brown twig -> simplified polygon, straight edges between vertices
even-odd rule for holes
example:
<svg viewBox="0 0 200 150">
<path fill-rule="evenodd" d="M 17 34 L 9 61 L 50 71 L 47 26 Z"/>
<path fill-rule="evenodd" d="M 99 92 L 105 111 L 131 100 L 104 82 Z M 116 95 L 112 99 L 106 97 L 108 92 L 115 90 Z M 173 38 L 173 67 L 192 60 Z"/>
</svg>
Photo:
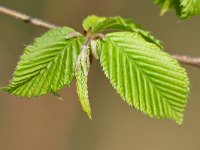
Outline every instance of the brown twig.
<svg viewBox="0 0 200 150">
<path fill-rule="evenodd" d="M 0 6 L 0 13 L 1 13 L 5 15 L 9 16 L 22 21 L 26 23 L 28 23 L 36 26 L 41 27 L 48 29 L 50 29 L 57 28 L 58 26 L 54 24 L 50 23 L 47 22 L 36 18 L 32 18 L 32 17 L 22 13 L 17 12 L 17 11 L 6 8 L 7 7 Z M 177 59 L 180 63 L 185 64 L 192 66 L 194 66 L 200 68 L 200 57 L 195 57 L 180 55 L 172 55 L 173 58 Z"/>
<path fill-rule="evenodd" d="M 0 6 L 0 13 L 1 13 L 5 15 L 9 16 L 22 21 L 26 23 L 28 23 L 36 26 L 45 28 L 50 29 L 52 29 L 58 27 L 58 26 L 44 21 L 36 18 L 33 18 L 25 14 L 17 12 L 17 11 L 6 8 L 7 7 Z"/>
<path fill-rule="evenodd" d="M 180 55 L 172 55 L 173 58 L 177 59 L 180 63 L 188 65 L 193 66 L 200 68 L 200 57 L 195 57 Z"/>
</svg>

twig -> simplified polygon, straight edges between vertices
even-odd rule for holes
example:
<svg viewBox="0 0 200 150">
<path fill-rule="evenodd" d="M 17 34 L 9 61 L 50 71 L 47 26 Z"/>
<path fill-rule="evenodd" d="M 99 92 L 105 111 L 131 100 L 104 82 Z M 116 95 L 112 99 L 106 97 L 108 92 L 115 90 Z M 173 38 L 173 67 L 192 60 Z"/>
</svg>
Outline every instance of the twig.
<svg viewBox="0 0 200 150">
<path fill-rule="evenodd" d="M 59 26 L 46 22 L 36 18 L 33 18 L 25 14 L 20 13 L 14 10 L 12 10 L 2 6 L 0 6 L 0 13 L 1 13 L 14 18 L 22 21 L 26 23 L 27 23 L 37 26 L 49 29 L 52 29 L 57 27 Z"/>
<path fill-rule="evenodd" d="M 200 68 L 200 57 L 195 57 L 180 55 L 172 55 L 173 58 L 177 59 L 180 63 L 189 65 L 194 66 Z"/>
<path fill-rule="evenodd" d="M 41 27 L 48 29 L 51 29 L 59 27 L 59 26 L 56 25 L 36 18 L 32 18 L 32 17 L 22 13 L 20 13 L 14 10 L 1 6 L 0 7 L 0 13 L 4 14 L 5 15 L 9 16 L 22 21 L 26 23 L 28 23 L 36 26 Z M 200 57 L 195 57 L 180 55 L 172 55 L 173 58 L 177 59 L 180 63 L 185 64 L 192 66 L 194 66 L 200 68 Z"/>
</svg>

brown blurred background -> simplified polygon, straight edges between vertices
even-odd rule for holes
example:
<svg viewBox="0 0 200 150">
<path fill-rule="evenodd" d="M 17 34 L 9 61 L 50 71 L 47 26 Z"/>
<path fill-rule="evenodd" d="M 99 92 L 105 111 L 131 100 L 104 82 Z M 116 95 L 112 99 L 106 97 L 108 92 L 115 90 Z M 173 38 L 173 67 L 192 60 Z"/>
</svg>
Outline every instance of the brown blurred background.
<svg viewBox="0 0 200 150">
<path fill-rule="evenodd" d="M 61 101 L 51 95 L 43 96 L 38 98 L 24 99 L 4 93 L 0 93 L 0 150 L 133 150 L 200 150 L 200 91 L 200 69 L 186 66 L 191 82 L 191 91 L 189 101 L 185 113 L 184 123 L 180 127 L 172 121 L 166 120 L 156 120 L 148 118 L 140 112 L 128 106 L 116 93 L 102 72 L 98 61 L 94 61 L 90 71 L 89 80 L 89 93 L 93 114 L 93 119 L 91 122 L 82 111 L 75 92 L 74 81 L 71 88 L 64 88 L 60 93 L 63 97 L 65 101 Z M 99 1 L 95 0 L 37 0 L 0 0 L 0 4 L 48 21 L 61 25 L 66 25 L 82 31 L 81 24 L 83 19 L 87 16 L 93 14 L 104 16 L 115 16 L 117 15 L 134 18 L 136 22 L 142 24 L 144 28 L 150 31 L 164 43 L 166 51 L 173 53 L 183 54 L 195 56 L 200 56 L 200 16 L 186 21 L 179 21 L 173 12 L 168 13 L 163 17 L 158 16 L 160 9 L 152 3 L 152 0 L 103 0 Z M 32 42 L 34 38 L 44 33 L 46 30 L 20 22 L 0 14 L 0 86 L 4 86 L 8 84 L 20 55 L 22 54 L 24 46 Z"/>
</svg>

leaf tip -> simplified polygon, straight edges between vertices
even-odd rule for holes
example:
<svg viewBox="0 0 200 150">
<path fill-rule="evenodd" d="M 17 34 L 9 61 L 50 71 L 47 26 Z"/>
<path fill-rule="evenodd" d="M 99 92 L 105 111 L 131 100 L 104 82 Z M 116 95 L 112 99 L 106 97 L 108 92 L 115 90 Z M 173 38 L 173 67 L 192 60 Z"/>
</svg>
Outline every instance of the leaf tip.
<svg viewBox="0 0 200 150">
<path fill-rule="evenodd" d="M 177 126 L 181 126 L 183 123 L 183 118 L 176 120 L 176 123 L 179 125 Z"/>
<path fill-rule="evenodd" d="M 164 16 L 168 10 L 162 9 L 160 12 L 160 16 Z"/>
<path fill-rule="evenodd" d="M 91 112 L 88 114 L 87 114 L 90 120 L 92 120 L 93 119 L 91 113 Z"/>
<path fill-rule="evenodd" d="M 59 92 L 52 92 L 53 95 L 60 100 L 63 101 L 63 98 L 57 93 Z"/>
</svg>

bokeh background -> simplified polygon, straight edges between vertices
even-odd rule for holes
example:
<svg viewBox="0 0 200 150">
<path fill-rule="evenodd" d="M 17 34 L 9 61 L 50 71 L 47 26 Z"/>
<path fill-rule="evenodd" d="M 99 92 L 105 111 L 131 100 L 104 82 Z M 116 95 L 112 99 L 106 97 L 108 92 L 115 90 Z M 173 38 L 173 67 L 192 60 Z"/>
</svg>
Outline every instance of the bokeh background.
<svg viewBox="0 0 200 150">
<path fill-rule="evenodd" d="M 184 123 L 181 127 L 169 120 L 155 120 L 147 117 L 139 111 L 128 106 L 116 93 L 104 75 L 98 61 L 94 61 L 90 70 L 89 79 L 89 94 L 92 107 L 93 119 L 91 122 L 82 111 L 76 95 L 74 81 L 70 88 L 65 88 L 59 91 L 65 101 L 61 101 L 51 95 L 44 96 L 30 99 L 24 99 L 4 93 L 0 92 L 0 150 L 123 150 L 200 150 L 200 91 L 200 69 L 192 67 L 185 66 L 189 75 L 191 82 L 191 90 L 189 99 L 185 113 Z M 151 0 L 62 0 L 1 0 L 0 4 L 8 7 L 51 22 L 60 25 L 66 25 L 74 28 L 82 32 L 81 24 L 83 19 L 87 16 L 93 14 L 104 16 L 114 16 L 119 15 L 125 17 L 132 18 L 146 29 L 150 31 L 164 43 L 166 52 L 177 54 L 175 53 L 196 56 L 200 56 L 200 16 L 184 21 L 178 20 L 173 11 L 160 18 L 159 14 L 160 9 L 153 4 Z M 8 84 L 18 60 L 23 51 L 24 46 L 32 42 L 34 38 L 44 33 L 46 30 L 21 22 L 0 14 L 0 86 L 4 86 Z"/>
</svg>

